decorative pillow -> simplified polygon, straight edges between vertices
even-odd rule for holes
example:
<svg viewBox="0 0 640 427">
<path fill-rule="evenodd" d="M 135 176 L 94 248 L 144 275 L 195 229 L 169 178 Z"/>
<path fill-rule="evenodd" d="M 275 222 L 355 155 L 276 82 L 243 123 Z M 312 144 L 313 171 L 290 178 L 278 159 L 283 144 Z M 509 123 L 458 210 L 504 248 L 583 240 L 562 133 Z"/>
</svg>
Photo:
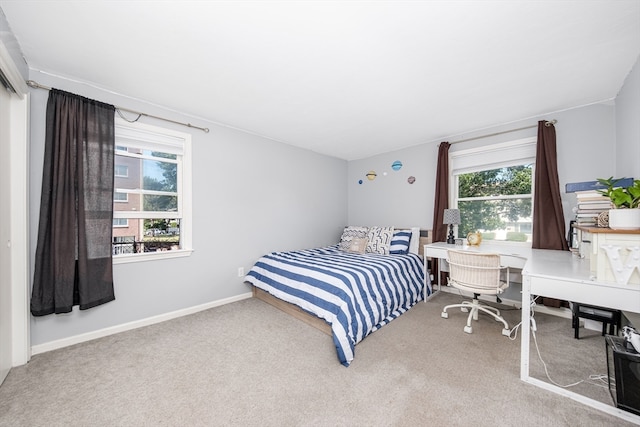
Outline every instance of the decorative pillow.
<svg viewBox="0 0 640 427">
<path fill-rule="evenodd" d="M 384 254 L 385 255 L 389 254 L 389 251 L 391 240 L 393 236 L 394 227 L 370 227 L 367 234 L 368 243 L 367 246 L 366 253 Z"/>
<path fill-rule="evenodd" d="M 338 247 L 340 250 L 345 251 L 349 250 L 351 240 L 355 238 L 367 238 L 368 227 L 349 226 L 344 229 Z"/>
<path fill-rule="evenodd" d="M 367 246 L 368 239 L 366 238 L 354 238 L 350 241 L 350 245 L 346 252 L 356 253 L 360 254 L 364 254 L 366 250 Z"/>
<path fill-rule="evenodd" d="M 410 243 L 409 251 L 410 253 L 419 254 L 420 231 L 420 227 L 412 227 L 411 229 L 412 235 Z"/>
<path fill-rule="evenodd" d="M 410 230 L 399 230 L 394 232 L 390 245 L 389 254 L 408 254 L 409 250 L 410 241 L 412 233 Z"/>
</svg>

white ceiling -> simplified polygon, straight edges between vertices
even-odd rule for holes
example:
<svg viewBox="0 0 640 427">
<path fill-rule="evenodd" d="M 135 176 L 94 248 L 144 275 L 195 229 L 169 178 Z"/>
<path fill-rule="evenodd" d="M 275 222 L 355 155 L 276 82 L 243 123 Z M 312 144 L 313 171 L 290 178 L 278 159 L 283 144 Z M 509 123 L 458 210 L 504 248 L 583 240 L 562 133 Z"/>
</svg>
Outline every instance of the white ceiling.
<svg viewBox="0 0 640 427">
<path fill-rule="evenodd" d="M 1 7 L 31 69 L 83 82 L 203 119 L 203 127 L 208 120 L 349 161 L 426 142 L 453 138 L 472 131 L 614 98 L 640 54 L 640 1 L 325 1 L 58 1 L 0 0 Z"/>
</svg>

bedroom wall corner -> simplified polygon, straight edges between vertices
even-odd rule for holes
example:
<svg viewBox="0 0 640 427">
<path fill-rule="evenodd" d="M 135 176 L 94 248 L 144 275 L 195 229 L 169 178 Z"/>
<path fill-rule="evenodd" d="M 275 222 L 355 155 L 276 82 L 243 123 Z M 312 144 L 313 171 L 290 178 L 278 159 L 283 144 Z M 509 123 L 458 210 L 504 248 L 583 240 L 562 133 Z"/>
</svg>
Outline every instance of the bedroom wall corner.
<svg viewBox="0 0 640 427">
<path fill-rule="evenodd" d="M 451 152 L 535 136 L 537 132 L 536 125 L 539 120 L 556 119 L 558 171 L 562 201 L 567 229 L 576 203 L 574 195 L 564 193 L 565 184 L 569 182 L 591 181 L 599 177 L 607 177 L 615 173 L 615 140 L 616 130 L 614 101 L 605 102 L 524 119 L 466 134 L 431 142 L 409 148 L 349 162 L 348 169 L 349 207 L 348 211 L 349 225 L 418 225 L 424 228 L 432 228 L 436 162 L 438 146 L 441 141 L 452 142 Z M 523 127 L 531 128 L 456 144 L 455 141 L 518 129 Z M 403 161 L 403 167 L 398 171 L 391 171 L 391 165 L 397 160 Z M 417 179 L 410 186 L 405 180 L 412 175 Z M 377 174 L 373 180 L 368 180 L 367 175 L 371 170 Z"/>
<path fill-rule="evenodd" d="M 31 70 L 30 78 L 41 84 L 78 94 L 90 98 L 154 115 L 210 128 L 208 133 L 150 118 L 143 118 L 143 123 L 191 133 L 193 157 L 192 179 L 193 217 L 193 253 L 188 257 L 114 265 L 115 301 L 87 310 L 35 318 L 31 316 L 31 346 L 42 349 L 53 343 L 75 342 L 76 337 L 94 337 L 102 331 L 118 331 L 127 325 L 143 325 L 150 319 L 158 319 L 169 313 L 188 312 L 190 308 L 230 300 L 247 294 L 250 289 L 238 275 L 239 266 L 247 271 L 260 256 L 267 252 L 332 244 L 336 242 L 347 219 L 346 161 L 298 148 L 153 105 L 91 85 Z M 31 148 L 29 161 L 31 173 L 29 188 L 30 271 L 33 275 L 38 223 L 44 152 L 45 116 L 48 92 L 44 90 L 31 90 L 30 130 Z"/>
</svg>

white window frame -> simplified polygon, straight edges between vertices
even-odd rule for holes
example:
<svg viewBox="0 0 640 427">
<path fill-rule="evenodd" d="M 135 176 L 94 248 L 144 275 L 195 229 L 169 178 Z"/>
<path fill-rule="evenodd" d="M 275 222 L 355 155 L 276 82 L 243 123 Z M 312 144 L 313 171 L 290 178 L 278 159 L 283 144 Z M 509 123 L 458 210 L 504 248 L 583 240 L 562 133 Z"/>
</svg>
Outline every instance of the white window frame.
<svg viewBox="0 0 640 427">
<path fill-rule="evenodd" d="M 190 134 L 136 122 L 131 123 L 116 117 L 115 124 L 115 133 L 116 147 L 131 147 L 147 149 L 155 149 L 166 152 L 174 153 L 178 156 L 177 185 L 179 195 L 177 212 L 172 212 L 173 218 L 180 218 L 180 238 L 181 248 L 176 250 L 154 252 L 150 253 L 126 254 L 113 256 L 113 263 L 116 264 L 174 258 L 190 256 L 193 251 L 192 240 L 192 143 Z M 114 218 L 137 218 L 142 219 L 156 217 L 145 212 L 114 211 Z M 117 189 L 113 191 L 127 192 Z"/>
<path fill-rule="evenodd" d="M 114 223 L 116 219 L 119 222 L 124 219 L 125 222 L 123 223 L 113 224 L 112 227 L 119 228 L 125 228 L 129 227 L 128 218 L 114 218 Z"/>
<path fill-rule="evenodd" d="M 115 191 L 114 194 L 114 202 L 117 203 L 127 203 L 128 201 L 128 193 L 121 192 Z M 117 194 L 121 194 L 125 196 L 124 197 L 123 199 L 116 199 L 115 195 Z"/>
<path fill-rule="evenodd" d="M 129 169 L 127 165 L 116 165 L 114 169 L 114 176 L 117 177 L 121 177 L 128 178 L 129 176 L 128 171 Z M 123 168 L 122 170 L 126 171 L 123 173 L 125 174 L 119 173 L 118 168 Z"/>
<path fill-rule="evenodd" d="M 449 156 L 450 171 L 449 176 L 450 180 L 449 197 L 451 207 L 458 209 L 458 175 L 513 166 L 532 164 L 532 179 L 531 188 L 532 210 L 533 216 L 535 187 L 534 183 L 537 137 L 529 137 L 521 139 L 474 148 L 450 151 Z M 496 241 L 491 241 L 491 244 L 531 246 L 531 242 Z M 455 226 L 455 236 L 459 232 Z"/>
</svg>

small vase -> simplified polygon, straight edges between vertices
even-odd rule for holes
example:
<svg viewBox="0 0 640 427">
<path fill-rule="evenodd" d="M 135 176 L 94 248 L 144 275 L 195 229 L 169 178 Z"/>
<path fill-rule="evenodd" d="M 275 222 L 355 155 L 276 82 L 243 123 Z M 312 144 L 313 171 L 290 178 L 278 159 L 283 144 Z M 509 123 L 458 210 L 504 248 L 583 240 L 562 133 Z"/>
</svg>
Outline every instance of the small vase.
<svg viewBox="0 0 640 427">
<path fill-rule="evenodd" d="M 609 228 L 619 230 L 633 230 L 640 229 L 640 209 L 610 209 L 609 212 Z"/>
</svg>

